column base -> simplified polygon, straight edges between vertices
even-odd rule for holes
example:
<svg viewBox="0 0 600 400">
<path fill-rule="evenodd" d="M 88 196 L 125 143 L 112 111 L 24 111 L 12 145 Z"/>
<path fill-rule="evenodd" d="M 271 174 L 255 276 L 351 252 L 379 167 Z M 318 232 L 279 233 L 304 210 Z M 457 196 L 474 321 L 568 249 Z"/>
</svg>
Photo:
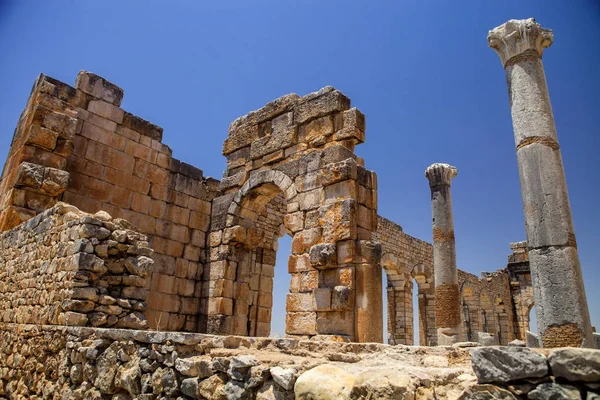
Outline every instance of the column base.
<svg viewBox="0 0 600 400">
<path fill-rule="evenodd" d="M 438 346 L 451 346 L 459 341 L 458 328 L 438 328 L 437 330 Z"/>
</svg>

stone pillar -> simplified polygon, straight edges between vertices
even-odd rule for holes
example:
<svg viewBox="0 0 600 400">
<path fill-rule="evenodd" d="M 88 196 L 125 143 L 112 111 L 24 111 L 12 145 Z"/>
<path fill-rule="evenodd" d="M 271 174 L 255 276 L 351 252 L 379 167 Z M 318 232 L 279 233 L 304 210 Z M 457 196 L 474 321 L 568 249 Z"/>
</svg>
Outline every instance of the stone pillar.
<svg viewBox="0 0 600 400">
<path fill-rule="evenodd" d="M 425 174 L 430 184 L 432 204 L 433 226 L 434 274 L 436 310 L 436 323 L 438 335 L 438 345 L 448 345 L 457 342 L 460 329 L 460 303 L 456 262 L 456 256 L 450 185 L 451 181 L 457 174 L 457 169 L 447 164 L 435 163 L 426 169 Z"/>
<path fill-rule="evenodd" d="M 579 346 L 594 347 L 592 332 L 573 226 L 561 155 L 541 58 L 543 51 L 553 43 L 553 32 L 543 28 L 531 18 L 526 20 L 511 20 L 489 32 L 488 37 L 489 46 L 497 52 L 506 71 L 519 171 L 533 285 L 538 328 L 544 347 Z"/>
</svg>

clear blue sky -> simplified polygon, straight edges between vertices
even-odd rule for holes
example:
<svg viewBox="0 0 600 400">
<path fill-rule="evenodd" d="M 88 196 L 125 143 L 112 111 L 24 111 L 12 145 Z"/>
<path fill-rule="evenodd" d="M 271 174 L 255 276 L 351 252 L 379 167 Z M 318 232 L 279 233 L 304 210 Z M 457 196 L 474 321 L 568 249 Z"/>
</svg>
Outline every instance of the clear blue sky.
<svg viewBox="0 0 600 400">
<path fill-rule="evenodd" d="M 600 247 L 598 199 L 600 195 L 598 171 L 589 166 L 598 161 L 600 106 L 600 4 L 596 1 L 394 1 L 382 2 L 334 1 L 237 1 L 215 2 L 183 1 L 0 1 L 0 161 L 5 158 L 18 117 L 25 104 L 35 77 L 41 72 L 73 85 L 79 69 L 91 70 L 124 88 L 123 108 L 164 127 L 164 142 L 172 148 L 176 157 L 203 169 L 206 175 L 220 177 L 226 163 L 220 152 L 230 121 L 284 94 L 295 92 L 302 95 L 331 84 L 346 94 L 367 117 L 367 141 L 356 149 L 379 178 L 379 213 L 401 224 L 407 233 L 425 240 L 431 240 L 431 216 L 429 190 L 423 170 L 433 162 L 447 162 L 459 167 L 459 176 L 452 182 L 458 267 L 477 274 L 505 267 L 510 242 L 526 239 L 505 76 L 497 54 L 487 47 L 486 32 L 512 18 L 535 17 L 543 26 L 554 30 L 555 42 L 543 57 L 564 161 L 575 226 L 593 324 L 600 328 L 600 258 L 597 253 Z M 285 260 L 277 269 L 273 331 L 283 332 L 287 274 Z M 288 249 L 290 240 L 282 240 L 280 256 Z"/>
</svg>

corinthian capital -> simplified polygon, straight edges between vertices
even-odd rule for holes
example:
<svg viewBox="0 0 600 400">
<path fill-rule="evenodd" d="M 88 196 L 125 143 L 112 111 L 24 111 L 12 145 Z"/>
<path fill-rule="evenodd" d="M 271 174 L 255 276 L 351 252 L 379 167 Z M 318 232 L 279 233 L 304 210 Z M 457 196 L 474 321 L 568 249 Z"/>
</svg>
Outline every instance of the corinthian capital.
<svg viewBox="0 0 600 400">
<path fill-rule="evenodd" d="M 511 20 L 495 28 L 489 32 L 487 37 L 489 46 L 497 52 L 501 59 L 502 63 L 505 68 L 509 65 L 509 61 L 518 56 L 541 57 L 545 48 L 549 47 L 553 41 L 553 34 L 551 30 L 543 28 L 532 18 L 522 20 Z"/>
<path fill-rule="evenodd" d="M 448 164 L 440 163 L 435 163 L 426 168 L 425 175 L 429 181 L 430 187 L 433 187 L 443 185 L 450 185 L 451 179 L 457 176 L 458 172 L 457 168 Z"/>
</svg>

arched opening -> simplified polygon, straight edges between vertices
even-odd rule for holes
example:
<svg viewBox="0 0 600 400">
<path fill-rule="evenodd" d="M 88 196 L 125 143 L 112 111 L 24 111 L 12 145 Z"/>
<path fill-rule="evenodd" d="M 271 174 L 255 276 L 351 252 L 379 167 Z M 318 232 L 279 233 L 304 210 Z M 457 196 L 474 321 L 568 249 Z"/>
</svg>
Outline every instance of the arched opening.
<svg viewBox="0 0 600 400">
<path fill-rule="evenodd" d="M 240 205 L 238 225 L 232 229 L 241 232 L 234 238 L 237 243 L 235 254 L 237 264 L 235 272 L 233 304 L 233 333 L 251 336 L 269 336 L 271 332 L 271 327 L 275 270 L 277 258 L 278 240 L 286 231 L 284 227 L 284 217 L 287 211 L 284 195 L 276 185 L 271 183 L 265 183 L 250 190 L 242 200 Z"/>
<path fill-rule="evenodd" d="M 275 275 L 273 282 L 273 301 L 271 321 L 271 328 L 270 337 L 284 337 L 286 325 L 286 297 L 289 291 L 291 276 L 288 272 L 288 263 L 291 252 L 292 237 L 286 232 L 277 242 Z"/>
<path fill-rule="evenodd" d="M 418 283 L 416 279 L 412 279 L 410 283 L 412 287 L 412 301 L 413 323 L 413 345 L 425 345 L 425 338 L 422 338 L 422 334 L 421 332 L 423 329 L 421 321 L 421 313 L 419 307 L 422 302 L 419 301 L 419 299 L 422 294 L 419 294 Z"/>
<path fill-rule="evenodd" d="M 478 297 L 471 287 L 469 282 L 464 282 L 461 288 L 460 297 L 462 307 L 463 335 L 464 340 L 469 341 L 477 341 L 477 332 L 481 330 L 479 324 L 480 318 L 478 311 L 479 307 L 479 301 Z"/>
<path fill-rule="evenodd" d="M 393 253 L 387 253 L 382 255 L 382 274 L 385 275 L 386 290 L 382 291 L 382 298 L 387 307 L 384 307 L 384 320 L 383 331 L 388 333 L 384 335 L 384 341 L 389 344 L 406 344 L 406 322 L 404 298 L 404 291 L 405 277 L 401 274 L 398 259 Z"/>
<path fill-rule="evenodd" d="M 537 333 L 537 319 L 535 306 L 533 303 L 529 306 L 528 315 L 527 326 L 527 330 L 528 330 L 534 333 Z"/>
</svg>

